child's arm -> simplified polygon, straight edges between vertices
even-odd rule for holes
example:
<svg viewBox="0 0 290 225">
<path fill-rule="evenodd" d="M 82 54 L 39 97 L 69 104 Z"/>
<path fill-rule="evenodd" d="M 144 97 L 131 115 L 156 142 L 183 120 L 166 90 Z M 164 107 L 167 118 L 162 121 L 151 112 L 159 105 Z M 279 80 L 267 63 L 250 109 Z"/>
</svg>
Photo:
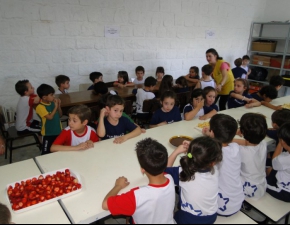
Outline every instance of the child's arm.
<svg viewBox="0 0 290 225">
<path fill-rule="evenodd" d="M 186 75 L 185 78 L 186 80 L 192 83 L 196 84 L 200 81 L 198 79 L 194 79 L 190 78 L 190 75 Z"/>
<path fill-rule="evenodd" d="M 257 107 L 261 106 L 261 102 L 260 102 L 255 99 L 250 99 L 250 102 L 249 100 L 248 104 L 245 105 L 246 108 L 250 108 Z"/>
<path fill-rule="evenodd" d="M 195 89 L 197 89 L 201 88 L 201 84 L 200 81 L 198 81 L 195 87 Z"/>
<path fill-rule="evenodd" d="M 190 143 L 189 141 L 184 141 L 182 145 L 181 145 L 177 148 L 176 148 L 174 152 L 169 156 L 168 161 L 167 167 L 172 167 L 178 155 L 183 154 L 181 153 L 186 153 L 189 147 Z"/>
<path fill-rule="evenodd" d="M 102 138 L 106 135 L 106 129 L 104 123 L 104 119 L 107 113 L 107 112 L 106 108 L 103 108 L 100 113 L 99 123 L 98 126 L 97 131 L 97 135 Z"/>
<path fill-rule="evenodd" d="M 137 128 L 131 132 L 121 137 L 115 139 L 114 142 L 116 144 L 121 144 L 130 139 L 138 136 L 141 135 L 142 132 L 140 127 L 138 125 Z"/>
<path fill-rule="evenodd" d="M 265 106 L 274 110 L 282 110 L 283 109 L 281 105 L 279 106 L 275 106 L 268 102 L 262 101 L 261 100 L 261 104 Z"/>
<path fill-rule="evenodd" d="M 123 86 L 128 87 L 135 87 L 135 84 L 130 82 L 127 83 Z"/>
<path fill-rule="evenodd" d="M 279 142 L 272 157 L 272 159 L 274 159 L 280 155 L 283 151 L 283 148 L 280 140 Z"/>
<path fill-rule="evenodd" d="M 117 81 L 113 83 L 113 86 L 118 87 L 119 85 L 119 83 Z"/>
<path fill-rule="evenodd" d="M 62 100 L 58 99 L 58 106 L 59 104 L 58 108 L 59 116 L 62 117 L 63 113 L 62 112 L 61 105 L 61 101 Z"/>
<path fill-rule="evenodd" d="M 121 177 L 116 180 L 115 185 L 112 190 L 108 193 L 104 199 L 102 204 L 102 208 L 105 210 L 108 210 L 108 199 L 113 196 L 116 196 L 121 190 L 125 188 L 130 184 L 127 179 L 128 178 L 122 177 Z"/>
<path fill-rule="evenodd" d="M 167 125 L 167 122 L 165 121 L 156 125 L 150 125 L 150 128 L 154 128 L 157 127 Z"/>
<path fill-rule="evenodd" d="M 206 120 L 211 118 L 218 113 L 217 112 L 214 108 L 212 111 L 208 113 L 203 116 L 199 117 L 200 120 Z"/>
<path fill-rule="evenodd" d="M 44 117 L 49 120 L 52 120 L 57 111 L 59 107 L 58 100 L 56 99 L 54 99 L 55 108 L 54 109 L 51 113 L 45 116 Z"/>
<path fill-rule="evenodd" d="M 204 107 L 204 100 L 203 100 L 199 103 L 198 104 L 196 108 L 195 108 L 191 111 L 187 113 L 185 113 L 184 117 L 186 121 L 190 121 L 195 118 L 195 117 L 199 111 L 200 109 Z"/>
<path fill-rule="evenodd" d="M 246 140 L 242 139 L 233 139 L 233 142 L 239 144 L 237 145 L 246 146 Z"/>
<path fill-rule="evenodd" d="M 66 151 L 75 151 L 86 150 L 90 148 L 92 148 L 87 142 L 83 142 L 85 143 L 82 143 L 76 146 L 69 146 L 57 145 L 53 144 L 51 147 L 51 152 Z"/>
</svg>

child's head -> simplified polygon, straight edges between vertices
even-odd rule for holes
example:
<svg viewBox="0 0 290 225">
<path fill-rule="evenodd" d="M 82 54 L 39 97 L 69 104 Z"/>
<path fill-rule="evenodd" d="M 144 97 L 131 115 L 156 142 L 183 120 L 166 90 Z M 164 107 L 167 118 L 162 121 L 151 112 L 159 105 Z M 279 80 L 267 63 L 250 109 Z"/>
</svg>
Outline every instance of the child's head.
<svg viewBox="0 0 290 225">
<path fill-rule="evenodd" d="M 271 117 L 272 123 L 272 125 L 274 129 L 278 129 L 285 123 L 290 122 L 290 110 L 284 109 L 282 110 L 278 110 L 273 113 Z"/>
<path fill-rule="evenodd" d="M 247 66 L 250 62 L 250 57 L 248 55 L 244 55 L 242 59 L 242 65 Z"/>
<path fill-rule="evenodd" d="M 208 137 L 200 137 L 193 140 L 190 144 L 188 150 L 187 155 L 182 157 L 180 160 L 180 164 L 182 168 L 182 172 L 180 174 L 180 180 L 184 182 L 191 181 L 195 179 L 195 172 L 210 172 L 214 175 L 214 166 L 222 161 L 222 144 L 218 141 L 212 138 Z"/>
<path fill-rule="evenodd" d="M 183 76 L 182 76 L 178 78 L 175 83 L 176 83 L 179 88 L 187 88 L 188 87 L 188 83 L 185 77 Z"/>
<path fill-rule="evenodd" d="M 282 76 L 278 75 L 274 75 L 276 76 L 272 76 L 269 83 L 270 83 L 270 85 L 275 87 L 277 90 L 278 91 L 280 90 L 283 85 L 284 85 L 285 81 Z"/>
<path fill-rule="evenodd" d="M 241 95 L 249 93 L 248 92 L 249 88 L 249 84 L 247 80 L 240 78 L 239 78 L 235 80 L 234 85 L 234 92 L 237 94 L 241 94 Z"/>
<path fill-rule="evenodd" d="M 236 67 L 241 67 L 243 62 L 242 58 L 239 58 L 235 60 L 234 63 Z"/>
<path fill-rule="evenodd" d="M 136 77 L 137 75 L 137 80 L 141 80 L 139 81 L 143 80 L 144 74 L 145 76 L 145 71 L 144 67 L 140 66 L 139 66 L 135 69 Z"/>
<path fill-rule="evenodd" d="M 167 166 L 168 159 L 168 155 L 167 150 L 163 145 L 157 142 L 157 141 L 150 138 L 146 138 L 136 144 L 136 149 L 137 157 L 143 174 L 145 172 L 152 176 L 156 176 L 162 174 L 165 170 Z"/>
<path fill-rule="evenodd" d="M 160 98 L 163 111 L 165 112 L 169 112 L 173 109 L 175 105 L 176 99 L 177 98 L 175 92 L 171 91 L 165 91 L 161 96 L 161 98 Z"/>
<path fill-rule="evenodd" d="M 191 78 L 195 78 L 199 76 L 199 68 L 195 66 L 194 66 L 190 68 L 189 73 Z"/>
<path fill-rule="evenodd" d="M 102 82 L 103 80 L 103 74 L 99 72 L 92 72 L 90 75 L 90 80 L 95 84 L 99 82 Z"/>
<path fill-rule="evenodd" d="M 205 100 L 205 104 L 206 106 L 210 106 L 214 104 L 216 99 L 217 93 L 216 89 L 210 86 L 209 86 L 203 89 L 203 97 Z"/>
<path fill-rule="evenodd" d="M 221 114 L 217 114 L 211 118 L 210 123 L 210 129 L 212 136 L 224 144 L 228 144 L 232 142 L 236 134 L 238 128 L 238 124 L 236 120 L 232 117 L 228 115 Z"/>
<path fill-rule="evenodd" d="M 270 102 L 278 97 L 278 92 L 276 88 L 273 86 L 270 85 L 262 87 L 260 91 L 259 90 L 260 95 L 263 99 L 266 102 Z"/>
<path fill-rule="evenodd" d="M 45 84 L 41 84 L 37 89 L 37 93 L 40 99 L 41 99 L 46 102 L 51 102 L 53 101 L 55 97 L 54 96 L 55 91 L 53 87 L 49 85 Z"/>
<path fill-rule="evenodd" d="M 11 224 L 11 220 L 12 218 L 11 213 L 7 206 L 3 204 L 0 203 L 0 224 Z"/>
<path fill-rule="evenodd" d="M 278 137 L 281 141 L 282 143 L 282 147 L 288 151 L 289 153 L 290 151 L 290 122 L 286 122 L 288 123 L 283 124 L 279 130 L 278 133 Z"/>
<path fill-rule="evenodd" d="M 169 90 L 173 90 L 173 77 L 170 75 L 165 75 L 162 80 L 160 84 L 159 91 L 162 96 L 162 93 Z"/>
<path fill-rule="evenodd" d="M 203 90 L 201 89 L 194 89 L 192 92 L 190 101 L 190 105 L 191 103 L 193 107 L 196 108 L 199 102 L 200 103 L 203 99 L 204 101 L 203 94 Z"/>
<path fill-rule="evenodd" d="M 202 68 L 202 75 L 205 76 L 211 76 L 213 72 L 213 67 L 211 65 L 207 64 L 208 65 L 204 65 Z"/>
<path fill-rule="evenodd" d="M 34 94 L 34 88 L 29 81 L 30 80 L 20 80 L 22 81 L 18 81 L 15 85 L 15 89 L 17 93 L 21 96 L 29 96 L 33 94 Z"/>
<path fill-rule="evenodd" d="M 109 91 L 108 92 L 108 88 L 107 86 L 104 82 L 100 81 L 100 82 L 94 84 L 94 91 L 96 95 L 104 95 L 108 93 Z"/>
<path fill-rule="evenodd" d="M 118 74 L 118 82 L 122 84 L 124 84 L 128 83 L 129 79 L 128 73 L 125 71 L 119 71 Z"/>
<path fill-rule="evenodd" d="M 90 121 L 91 117 L 91 109 L 89 108 L 85 105 L 78 105 L 69 109 L 68 113 L 69 117 L 69 119 L 68 123 L 71 129 L 71 130 L 75 131 L 83 129 L 88 123 Z"/>
<path fill-rule="evenodd" d="M 265 117 L 256 113 L 247 113 L 242 116 L 242 117 L 240 121 L 240 130 L 246 140 L 252 144 L 258 144 L 263 140 L 265 139 L 267 131 L 267 123 Z"/>
<path fill-rule="evenodd" d="M 107 97 L 106 108 L 109 114 L 109 117 L 114 120 L 117 121 L 122 117 L 122 112 L 123 114 L 125 102 L 124 99 L 117 95 L 111 95 Z"/>
<path fill-rule="evenodd" d="M 145 80 L 144 86 L 150 89 L 150 91 L 153 91 L 155 86 L 156 86 L 157 81 L 154 77 L 150 76 L 151 77 L 147 77 Z"/>
<path fill-rule="evenodd" d="M 165 72 L 164 68 L 162 67 L 157 67 L 156 72 L 156 78 L 160 80 L 162 80 L 164 76 Z"/>
<path fill-rule="evenodd" d="M 69 89 L 70 87 L 70 78 L 68 76 L 64 75 L 58 75 L 55 79 L 55 81 L 56 85 L 60 88 Z"/>
</svg>

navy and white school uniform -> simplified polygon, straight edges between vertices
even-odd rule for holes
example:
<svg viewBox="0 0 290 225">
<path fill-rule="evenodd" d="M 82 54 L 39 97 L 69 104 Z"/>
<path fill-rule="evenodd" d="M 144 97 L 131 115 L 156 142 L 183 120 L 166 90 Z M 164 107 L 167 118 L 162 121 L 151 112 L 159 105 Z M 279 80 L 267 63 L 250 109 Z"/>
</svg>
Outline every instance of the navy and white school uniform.
<svg viewBox="0 0 290 225">
<path fill-rule="evenodd" d="M 223 154 L 223 158 L 222 162 L 218 165 L 219 171 L 219 194 L 218 203 L 219 209 L 217 211 L 219 215 L 226 216 L 230 216 L 240 211 L 243 202 L 245 197 L 243 190 L 243 186 L 240 174 L 241 174 L 241 156 L 240 154 L 239 145 L 235 143 L 230 143 L 227 147 L 223 147 L 222 150 Z"/>
<path fill-rule="evenodd" d="M 218 106 L 215 104 L 214 104 L 209 107 L 217 111 L 218 113 L 219 109 Z"/>
<path fill-rule="evenodd" d="M 174 208 L 175 204 L 175 189 L 174 182 L 171 176 L 167 174 L 165 177 L 167 178 L 167 182 L 163 185 L 149 185 L 133 189 L 125 194 L 115 196 L 108 198 L 107 204 L 109 210 L 112 215 L 121 215 L 132 216 L 134 224 L 175 224 L 173 217 Z"/>
<path fill-rule="evenodd" d="M 241 173 L 241 177 L 244 189 L 244 193 L 246 197 L 252 198 L 257 200 L 264 196 L 267 186 L 265 167 L 266 163 L 267 153 L 267 145 L 265 141 L 262 141 L 259 145 L 255 146 L 240 146 L 240 151 L 242 162 Z"/>
<path fill-rule="evenodd" d="M 258 92 L 254 93 L 251 94 L 252 98 L 253 98 L 260 102 L 264 101 L 264 100 L 259 94 L 258 96 Z"/>
<path fill-rule="evenodd" d="M 195 179 L 188 182 L 183 182 L 179 180 L 179 175 L 182 170 L 182 167 L 171 167 L 173 168 L 168 168 L 164 171 L 169 174 L 173 177 L 175 185 L 178 185 L 180 188 L 180 202 L 181 210 L 175 213 L 174 220 L 179 224 L 198 224 L 205 223 L 210 224 L 214 223 L 217 217 L 218 203 L 218 186 L 219 172 L 215 166 L 215 171 L 212 175 L 211 171 L 201 171 L 195 173 Z"/>
<path fill-rule="evenodd" d="M 204 107 L 200 109 L 198 113 L 196 114 L 195 118 L 200 118 L 198 117 L 203 116 L 207 114 L 213 110 L 213 108 L 205 106 Z M 184 107 L 183 114 L 185 117 L 185 114 L 190 112 L 195 109 L 194 108 L 192 105 L 192 104 L 188 104 Z"/>
<path fill-rule="evenodd" d="M 149 91 L 147 91 L 143 89 L 139 88 L 141 89 L 135 89 L 133 90 L 133 94 L 137 95 L 136 96 L 136 112 L 141 114 L 145 113 L 143 111 L 143 102 L 146 100 L 154 99 L 155 98 L 155 94 Z"/>
<path fill-rule="evenodd" d="M 163 110 L 162 109 L 158 109 L 153 115 L 150 123 L 151 125 L 155 125 L 159 124 L 163 122 L 167 122 L 167 124 L 171 124 L 175 122 L 178 122 L 182 120 L 180 112 L 178 107 L 177 106 L 173 106 L 175 107 L 169 112 L 163 112 Z"/>
<path fill-rule="evenodd" d="M 234 98 L 230 96 L 230 97 L 229 96 L 228 103 L 228 107 L 229 109 L 234 108 L 236 108 L 244 106 L 249 103 L 245 102 L 247 101 L 244 101 Z M 247 94 L 243 94 L 244 97 L 251 99 L 254 98 L 251 95 Z M 234 91 L 233 91 L 231 92 L 230 93 L 231 96 L 231 93 L 234 93 Z"/>
<path fill-rule="evenodd" d="M 211 87 L 215 88 L 215 82 L 212 78 L 210 81 L 205 81 L 201 80 L 200 82 L 201 86 L 201 89 L 203 89 L 207 87 Z"/>
</svg>

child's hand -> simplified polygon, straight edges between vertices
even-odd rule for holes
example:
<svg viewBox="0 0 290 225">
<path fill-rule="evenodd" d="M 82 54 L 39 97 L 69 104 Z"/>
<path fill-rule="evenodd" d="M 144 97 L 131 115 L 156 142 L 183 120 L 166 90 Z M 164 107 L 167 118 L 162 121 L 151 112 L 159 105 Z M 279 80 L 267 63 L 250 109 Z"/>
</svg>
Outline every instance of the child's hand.
<svg viewBox="0 0 290 225">
<path fill-rule="evenodd" d="M 283 109 L 282 105 L 278 105 L 280 106 L 276 106 L 276 110 L 283 110 Z"/>
<path fill-rule="evenodd" d="M 141 129 L 142 134 L 143 133 L 146 133 L 146 129 Z"/>
<path fill-rule="evenodd" d="M 77 146 L 79 150 L 85 150 L 89 149 L 89 147 L 87 143 L 85 142 L 83 143 L 82 143 Z"/>
<path fill-rule="evenodd" d="M 204 127 L 202 130 L 202 134 L 206 136 L 210 136 L 210 131 L 209 127 Z"/>
<path fill-rule="evenodd" d="M 243 137 L 243 134 L 242 134 L 240 129 L 238 129 L 236 134 L 241 137 Z"/>
<path fill-rule="evenodd" d="M 128 182 L 127 178 L 126 178 L 123 176 L 124 177 L 120 177 L 116 180 L 115 185 L 116 186 L 117 186 L 123 189 L 127 187 L 130 183 L 131 182 Z"/>
<path fill-rule="evenodd" d="M 33 100 L 33 104 L 39 104 L 40 100 L 39 96 L 36 96 Z"/>
<path fill-rule="evenodd" d="M 125 136 L 121 136 L 123 137 L 116 138 L 113 143 L 117 144 L 121 144 L 125 142 L 126 140 L 127 142 L 127 138 Z"/>
<path fill-rule="evenodd" d="M 120 88 L 124 88 L 126 86 L 120 83 L 118 83 L 118 87 Z"/>
<path fill-rule="evenodd" d="M 58 99 L 59 108 L 61 108 L 61 99 Z"/>
<path fill-rule="evenodd" d="M 167 125 L 167 122 L 165 121 L 161 123 L 156 126 L 162 126 Z"/>
<path fill-rule="evenodd" d="M 108 116 L 108 112 L 106 108 L 103 108 L 100 113 L 100 118 L 104 118 L 104 117 Z"/>
<path fill-rule="evenodd" d="M 253 106 L 250 102 L 249 104 L 246 104 L 245 107 L 248 108 L 253 108 Z"/>
<path fill-rule="evenodd" d="M 87 141 L 86 142 L 87 146 L 88 144 L 88 148 L 93 148 L 94 146 L 94 145 L 93 141 L 89 140 Z"/>
<path fill-rule="evenodd" d="M 207 120 L 207 118 L 208 120 L 207 115 L 203 115 L 205 116 L 201 116 L 200 115 L 199 120 Z"/>
<path fill-rule="evenodd" d="M 204 107 L 204 100 L 200 101 L 197 105 L 197 109 L 198 108 L 200 109 Z"/>
<path fill-rule="evenodd" d="M 184 144 L 181 145 L 175 149 L 175 152 L 178 154 L 186 153 L 188 149 L 189 148 L 185 146 L 187 145 L 182 145 Z"/>
<path fill-rule="evenodd" d="M 55 108 L 58 108 L 59 106 L 58 99 L 55 98 L 53 101 L 55 104 Z"/>
</svg>

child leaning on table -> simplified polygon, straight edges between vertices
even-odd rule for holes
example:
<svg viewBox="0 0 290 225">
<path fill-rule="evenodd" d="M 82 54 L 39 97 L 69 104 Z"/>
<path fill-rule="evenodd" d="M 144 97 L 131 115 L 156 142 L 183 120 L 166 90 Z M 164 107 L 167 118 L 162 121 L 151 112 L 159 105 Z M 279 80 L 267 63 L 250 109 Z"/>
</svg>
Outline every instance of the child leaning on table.
<svg viewBox="0 0 290 225">
<path fill-rule="evenodd" d="M 256 99 L 257 101 L 261 102 L 261 104 L 265 106 L 274 110 L 282 110 L 282 106 L 275 106 L 271 104 L 272 100 L 276 99 L 278 95 L 278 92 L 274 86 L 269 85 L 267 86 L 262 87 L 260 91 L 255 93 L 251 94 L 252 98 Z"/>
<path fill-rule="evenodd" d="M 274 75 L 276 76 L 272 76 L 269 82 L 270 85 L 275 87 L 278 92 L 281 88 L 282 88 L 285 83 L 285 81 L 282 76 L 278 75 Z"/>
<path fill-rule="evenodd" d="M 98 136 L 103 140 L 115 138 L 114 143 L 119 144 L 124 142 L 141 134 L 141 128 L 136 125 L 122 115 L 124 108 L 125 101 L 121 97 L 116 95 L 112 95 L 107 98 L 106 107 L 101 110 L 97 132 Z"/>
<path fill-rule="evenodd" d="M 58 87 L 58 90 L 54 93 L 57 94 L 67 94 L 68 92 L 69 87 L 70 89 L 70 78 L 68 76 L 64 75 L 60 75 L 55 78 L 55 82 Z"/>
<path fill-rule="evenodd" d="M 261 115 L 254 113 L 247 113 L 243 115 L 240 121 L 240 131 L 243 136 L 245 140 L 238 139 L 234 139 L 234 142 L 240 145 L 240 152 L 242 160 L 241 174 L 242 182 L 244 189 L 244 193 L 246 197 L 255 199 L 257 200 L 264 196 L 267 187 L 265 167 L 266 166 L 267 150 L 267 145 L 264 140 L 266 136 L 267 130 L 267 123 L 265 117 Z"/>
<path fill-rule="evenodd" d="M 87 89 L 89 90 L 94 90 L 94 85 L 100 82 L 103 82 L 103 74 L 99 72 L 92 72 L 90 75 L 90 80 L 91 80 L 93 84 Z"/>
<path fill-rule="evenodd" d="M 61 124 L 60 117 L 62 116 L 61 103 L 60 99 L 56 99 L 54 95 L 55 91 L 52 86 L 45 84 L 43 84 L 38 87 L 37 92 L 41 100 L 40 104 L 36 107 L 36 112 L 41 119 L 42 124 L 41 133 L 43 137 L 43 140 L 42 155 L 51 153 L 50 152 L 50 150 L 51 146 L 62 130 L 62 126 Z"/>
<path fill-rule="evenodd" d="M 213 224 L 217 218 L 218 202 L 218 183 L 219 173 L 216 167 L 217 164 L 221 162 L 222 158 L 222 144 L 216 140 L 209 137 L 200 137 L 195 139 L 190 143 L 186 141 L 171 154 L 168 160 L 168 168 L 164 171 L 172 176 L 175 184 L 180 187 L 180 200 L 179 204 L 180 210 L 176 212 L 174 218 L 177 224 Z M 184 153 L 187 155 L 181 157 L 180 162 L 181 167 L 172 167 L 178 155 Z"/>
<path fill-rule="evenodd" d="M 94 129 L 87 125 L 90 120 L 91 116 L 91 109 L 84 105 L 79 105 L 73 107 L 69 109 L 68 113 L 69 117 L 69 126 L 61 132 L 61 133 L 53 143 L 51 147 L 51 152 L 64 151 L 73 151 L 86 150 L 94 147 L 94 143 L 100 141 Z"/>
<path fill-rule="evenodd" d="M 272 167 L 267 170 L 268 175 L 267 178 L 267 184 L 268 182 L 267 191 L 268 193 L 275 198 L 286 202 L 290 202 L 290 123 L 288 122 L 281 126 L 278 132 L 279 143 L 276 149 L 272 158 Z M 283 148 L 287 151 L 288 152 L 283 152 Z"/>
<path fill-rule="evenodd" d="M 128 192 L 118 196 L 119 192 L 130 184 L 124 176 L 117 179 L 114 187 L 106 196 L 103 201 L 102 206 L 103 210 L 109 210 L 112 215 L 120 215 L 133 216 L 133 224 L 174 224 L 173 214 L 175 202 L 175 189 L 174 182 L 171 176 L 164 173 L 168 160 L 168 156 L 167 149 L 162 145 L 156 141 L 149 138 L 147 138 L 137 143 L 136 148 L 137 157 L 140 165 L 142 174 L 147 176 L 149 180 L 149 185 L 135 188 Z"/>
<path fill-rule="evenodd" d="M 1 203 L 0 204 L 0 224 L 12 224 L 11 218 L 12 219 L 11 213 L 7 206 Z"/>
<path fill-rule="evenodd" d="M 219 208 L 217 213 L 222 216 L 230 216 L 240 211 L 243 202 L 245 197 L 243 190 L 243 186 L 240 174 L 241 174 L 241 159 L 240 152 L 238 144 L 232 142 L 238 129 L 238 125 L 236 120 L 230 116 L 222 114 L 217 114 L 211 118 L 210 123 L 210 128 L 203 128 L 203 134 L 211 137 L 216 139 L 221 142 L 223 146 L 222 149 L 223 158 L 222 162 L 218 165 L 219 173 L 219 191 L 218 204 Z"/>
<path fill-rule="evenodd" d="M 118 74 L 118 80 L 116 82 L 115 81 L 113 85 L 116 87 L 124 88 L 125 87 L 134 87 L 135 85 L 134 83 L 130 82 L 129 81 L 129 77 L 127 72 L 125 71 L 119 71 Z"/>
</svg>

